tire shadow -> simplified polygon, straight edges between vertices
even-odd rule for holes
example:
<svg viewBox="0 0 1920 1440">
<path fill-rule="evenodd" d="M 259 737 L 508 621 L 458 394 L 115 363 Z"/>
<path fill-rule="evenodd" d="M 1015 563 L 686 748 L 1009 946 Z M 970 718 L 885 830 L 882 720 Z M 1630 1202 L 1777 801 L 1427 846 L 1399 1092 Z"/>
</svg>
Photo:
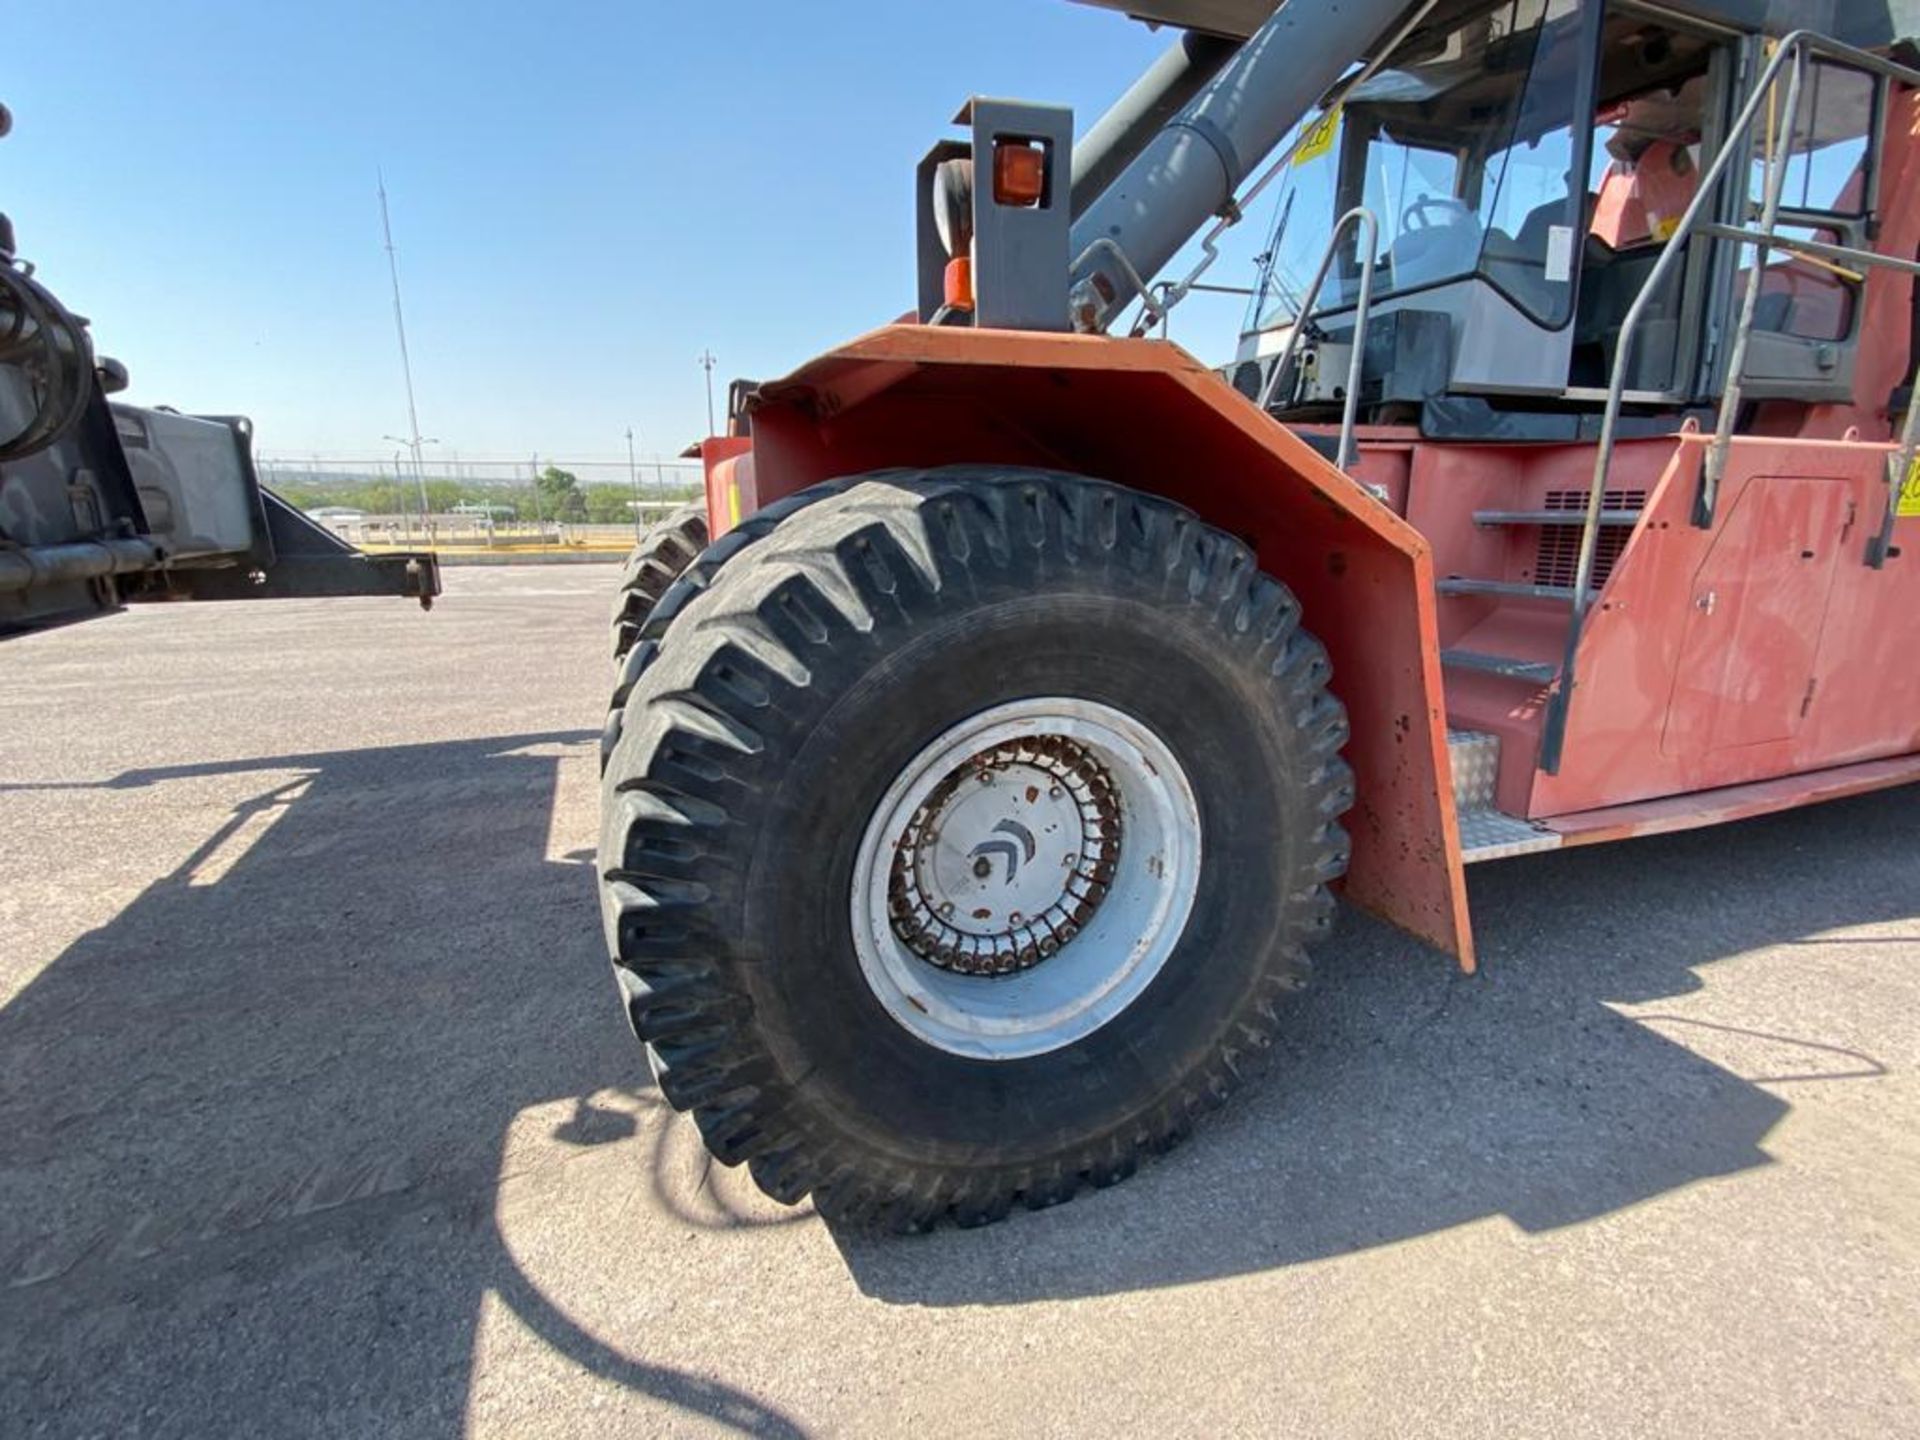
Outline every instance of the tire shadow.
<svg viewBox="0 0 1920 1440">
<path fill-rule="evenodd" d="M 1119 1188 L 988 1230 L 899 1239 L 837 1230 L 834 1236 L 863 1292 L 889 1301 L 927 1305 L 1000 1304 L 1124 1293 L 1318 1260 L 1499 1215 L 1531 1233 L 1581 1223 L 1682 1187 L 1771 1163 L 1763 1144 L 1789 1103 L 1683 1046 L 1698 1025 L 1654 1014 L 1630 1018 L 1610 1008 L 1689 993 L 1713 961 L 1846 926 L 1905 918 L 1920 912 L 1910 858 L 1920 851 L 1920 808 L 1912 791 L 1896 790 L 1721 828 L 1509 860 L 1470 870 L 1482 973 L 1467 978 L 1417 942 L 1350 910 L 1316 957 L 1316 982 L 1287 1013 L 1270 1069 L 1184 1146 Z M 1813 1035 L 1747 1035 L 1793 1062 L 1767 1081 L 1859 1080 L 1885 1073 L 1880 1061 Z"/>
</svg>

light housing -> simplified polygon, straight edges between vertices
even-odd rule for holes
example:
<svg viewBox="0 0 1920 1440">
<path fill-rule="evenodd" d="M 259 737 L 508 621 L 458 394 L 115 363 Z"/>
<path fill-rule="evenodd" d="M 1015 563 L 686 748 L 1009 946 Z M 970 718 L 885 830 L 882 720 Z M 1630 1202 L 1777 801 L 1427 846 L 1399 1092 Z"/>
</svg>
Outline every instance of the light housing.
<svg viewBox="0 0 1920 1440">
<path fill-rule="evenodd" d="M 993 196 L 997 204 L 1014 208 L 1035 208 L 1045 199 L 1047 183 L 1047 151 L 1040 143 L 1013 138 L 1001 138 L 995 142 L 993 164 Z"/>
</svg>

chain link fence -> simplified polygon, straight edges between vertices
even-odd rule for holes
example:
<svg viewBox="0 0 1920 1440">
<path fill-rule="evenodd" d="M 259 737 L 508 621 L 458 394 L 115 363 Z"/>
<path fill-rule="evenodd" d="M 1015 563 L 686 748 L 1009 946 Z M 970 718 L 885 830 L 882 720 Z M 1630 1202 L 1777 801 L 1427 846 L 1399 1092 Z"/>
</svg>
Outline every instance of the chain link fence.
<svg viewBox="0 0 1920 1440">
<path fill-rule="evenodd" d="M 255 456 L 261 481 L 344 539 L 366 550 L 429 548 L 445 553 L 566 551 L 577 555 L 624 554 L 649 522 L 704 493 L 700 462 L 677 457 L 621 458 L 529 455 L 526 459 L 427 453 L 417 469 L 405 450 L 383 457 L 270 451 Z"/>
</svg>

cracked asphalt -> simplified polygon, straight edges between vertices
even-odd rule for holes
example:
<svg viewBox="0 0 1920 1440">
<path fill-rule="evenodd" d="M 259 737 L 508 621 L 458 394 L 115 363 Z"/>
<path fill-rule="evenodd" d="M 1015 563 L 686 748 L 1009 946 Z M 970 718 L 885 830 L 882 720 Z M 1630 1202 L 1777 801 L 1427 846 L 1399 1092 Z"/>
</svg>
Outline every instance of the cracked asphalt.
<svg viewBox="0 0 1920 1440">
<path fill-rule="evenodd" d="M 987 1230 L 893 1240 L 838 1233 L 714 1165 L 659 1099 L 613 1000 L 590 881 L 609 566 L 454 570 L 433 614 L 383 600 L 154 608 L 0 645 L 0 1429 L 10 1436 L 1284 1433 L 1305 1436 L 1920 1436 L 1920 790 L 1895 791 L 1720 829 L 1498 863 L 1471 876 L 1485 972 L 1468 980 L 1413 941 L 1351 913 L 1319 955 L 1317 985 L 1292 1008 L 1273 1072 L 1181 1148 L 1125 1185 Z"/>
</svg>

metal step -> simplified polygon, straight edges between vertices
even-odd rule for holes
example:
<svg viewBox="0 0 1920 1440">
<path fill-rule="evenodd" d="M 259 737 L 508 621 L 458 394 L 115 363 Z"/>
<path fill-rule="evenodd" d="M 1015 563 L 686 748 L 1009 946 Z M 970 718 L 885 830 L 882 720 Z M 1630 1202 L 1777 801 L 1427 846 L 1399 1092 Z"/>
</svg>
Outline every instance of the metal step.
<svg viewBox="0 0 1920 1440">
<path fill-rule="evenodd" d="M 1437 592 L 1444 596 L 1480 595 L 1553 601 L 1571 603 L 1575 593 L 1572 586 L 1552 586 L 1474 578 L 1450 577 L 1437 582 Z M 1598 597 L 1598 590 L 1589 590 L 1589 598 Z"/>
<path fill-rule="evenodd" d="M 1442 649 L 1441 659 L 1444 666 L 1492 674 L 1506 678 L 1549 684 L 1558 676 L 1558 667 L 1551 663 L 1521 659 L 1504 655 L 1460 649 Z"/>
<path fill-rule="evenodd" d="M 1448 741 L 1453 793 L 1460 830 L 1464 862 L 1471 863 L 1559 848 L 1562 836 L 1495 809 L 1494 800 L 1501 740 L 1491 733 L 1449 730 Z"/>
<path fill-rule="evenodd" d="M 1579 526 L 1585 523 L 1585 510 L 1490 510 L 1475 510 L 1473 519 L 1477 525 L 1489 526 L 1510 525 Z M 1607 509 L 1600 512 L 1599 523 L 1603 525 L 1632 525 L 1639 521 L 1644 512 L 1637 509 Z"/>
</svg>

